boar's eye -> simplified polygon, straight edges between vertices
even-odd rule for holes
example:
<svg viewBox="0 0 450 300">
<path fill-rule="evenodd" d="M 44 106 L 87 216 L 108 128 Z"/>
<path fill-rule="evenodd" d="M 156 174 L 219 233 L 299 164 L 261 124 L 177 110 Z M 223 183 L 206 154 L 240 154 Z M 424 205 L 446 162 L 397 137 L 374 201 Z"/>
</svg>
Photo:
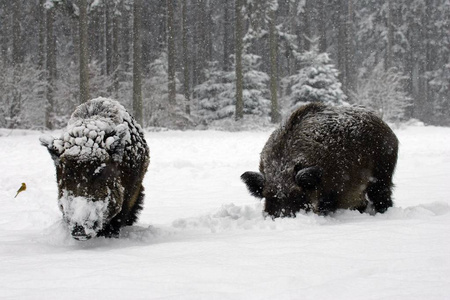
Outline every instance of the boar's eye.
<svg viewBox="0 0 450 300">
<path fill-rule="evenodd" d="M 322 170 L 320 167 L 314 166 L 315 167 L 310 167 L 301 169 L 295 173 L 295 182 L 301 187 L 307 189 L 314 189 L 320 184 L 322 175 Z"/>
<path fill-rule="evenodd" d="M 250 193 L 254 196 L 259 198 L 263 198 L 262 191 L 263 193 L 264 184 L 265 180 L 263 175 L 261 173 L 255 172 L 246 172 L 241 175 L 241 178 L 247 186 L 248 189 Z"/>
</svg>

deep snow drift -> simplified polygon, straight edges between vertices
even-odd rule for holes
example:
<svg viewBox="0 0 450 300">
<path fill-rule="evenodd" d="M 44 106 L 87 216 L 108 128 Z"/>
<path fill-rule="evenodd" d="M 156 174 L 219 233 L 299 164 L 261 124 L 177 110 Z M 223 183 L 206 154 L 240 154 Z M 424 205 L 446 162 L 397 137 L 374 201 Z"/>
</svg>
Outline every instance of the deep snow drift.
<svg viewBox="0 0 450 300">
<path fill-rule="evenodd" d="M 323 217 L 312 214 L 299 215 L 296 219 L 264 219 L 261 213 L 262 205 L 248 193 L 238 176 L 245 171 L 257 169 L 261 150 L 272 130 L 233 133 L 213 131 L 187 132 L 145 132 L 151 153 L 151 163 L 144 181 L 146 192 L 145 205 L 138 224 L 122 230 L 120 239 L 98 238 L 83 242 L 73 240 L 61 220 L 61 214 L 57 206 L 57 191 L 54 166 L 45 148 L 39 145 L 40 132 L 0 130 L 0 291 L 0 298 L 17 299 L 78 299 L 86 297 L 100 299 L 313 299 L 449 299 L 450 292 L 450 128 L 411 126 L 395 130 L 400 140 L 399 161 L 395 177 L 394 206 L 386 214 L 373 216 L 349 211 L 340 211 L 331 216 Z M 14 197 L 22 182 L 27 183 L 27 190 Z"/>
</svg>

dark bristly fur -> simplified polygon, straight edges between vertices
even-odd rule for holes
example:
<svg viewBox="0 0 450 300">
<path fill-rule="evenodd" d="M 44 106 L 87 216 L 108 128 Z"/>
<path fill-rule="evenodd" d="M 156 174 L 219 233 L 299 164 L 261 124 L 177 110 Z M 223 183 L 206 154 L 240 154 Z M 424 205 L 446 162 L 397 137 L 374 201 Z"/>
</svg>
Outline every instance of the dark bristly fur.
<svg viewBox="0 0 450 300">
<path fill-rule="evenodd" d="M 299 210 L 311 210 L 317 213 L 324 214 L 340 209 L 355 209 L 364 211 L 370 202 L 376 212 L 383 213 L 394 204 L 391 199 L 392 179 L 397 160 L 398 141 L 391 129 L 379 118 L 372 113 L 359 107 L 330 107 L 316 102 L 299 108 L 291 116 L 286 123 L 273 132 L 263 149 L 260 162 L 260 172 L 246 172 L 241 177 L 252 195 L 266 200 L 265 212 L 272 217 L 295 216 Z"/>
</svg>

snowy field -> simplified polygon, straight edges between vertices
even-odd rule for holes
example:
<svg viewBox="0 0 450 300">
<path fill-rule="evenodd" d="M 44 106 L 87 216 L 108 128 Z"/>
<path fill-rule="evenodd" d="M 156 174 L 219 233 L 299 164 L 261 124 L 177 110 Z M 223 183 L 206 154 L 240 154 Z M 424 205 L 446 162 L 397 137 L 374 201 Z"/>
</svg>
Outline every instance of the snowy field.
<svg viewBox="0 0 450 300">
<path fill-rule="evenodd" d="M 65 229 L 57 205 L 57 190 L 54 166 L 46 149 L 39 144 L 40 132 L 0 130 L 0 299 L 428 299 L 450 299 L 450 128 L 409 126 L 394 130 L 401 141 L 398 166 L 395 177 L 395 206 L 383 215 L 372 216 L 349 211 L 341 211 L 326 217 L 309 214 L 300 215 L 295 219 L 264 219 L 261 213 L 262 205 L 248 194 L 238 176 L 246 170 L 257 170 L 260 151 L 272 130 L 245 132 L 196 131 L 145 132 L 151 153 L 151 163 L 144 182 L 146 190 L 145 206 L 138 224 L 124 229 L 119 239 L 98 238 L 83 242 L 74 241 Z M 27 190 L 13 199 L 22 182 L 27 184 Z"/>
</svg>

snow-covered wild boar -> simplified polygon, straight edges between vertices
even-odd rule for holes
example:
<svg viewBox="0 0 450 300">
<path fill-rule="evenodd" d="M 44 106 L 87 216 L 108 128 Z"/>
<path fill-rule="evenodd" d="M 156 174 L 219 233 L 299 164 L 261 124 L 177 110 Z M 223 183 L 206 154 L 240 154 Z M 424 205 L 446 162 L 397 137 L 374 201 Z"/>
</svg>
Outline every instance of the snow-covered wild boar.
<svg viewBox="0 0 450 300">
<path fill-rule="evenodd" d="M 392 130 L 379 118 L 372 113 L 360 107 L 332 107 L 317 103 L 313 103 L 298 108 L 282 126 L 274 131 L 264 146 L 260 158 L 259 172 L 245 172 L 241 177 L 251 194 L 259 198 L 265 198 L 265 213 L 273 217 L 295 216 L 300 210 L 311 211 L 321 214 L 326 214 L 337 209 L 356 209 L 362 212 L 370 205 L 375 212 L 383 213 L 392 206 L 391 191 L 393 186 L 392 179 L 397 160 L 398 141 Z"/>
<path fill-rule="evenodd" d="M 137 219 L 139 213 L 142 209 L 144 196 L 142 182 L 149 163 L 149 151 L 141 128 L 119 102 L 105 98 L 96 98 L 78 107 L 71 116 L 66 129 L 59 138 L 44 136 L 40 137 L 41 144 L 47 148 L 55 164 L 58 189 L 58 203 L 64 219 L 68 226 L 73 238 L 80 240 L 86 240 L 96 236 L 117 237 L 121 227 L 133 224 Z"/>
</svg>

